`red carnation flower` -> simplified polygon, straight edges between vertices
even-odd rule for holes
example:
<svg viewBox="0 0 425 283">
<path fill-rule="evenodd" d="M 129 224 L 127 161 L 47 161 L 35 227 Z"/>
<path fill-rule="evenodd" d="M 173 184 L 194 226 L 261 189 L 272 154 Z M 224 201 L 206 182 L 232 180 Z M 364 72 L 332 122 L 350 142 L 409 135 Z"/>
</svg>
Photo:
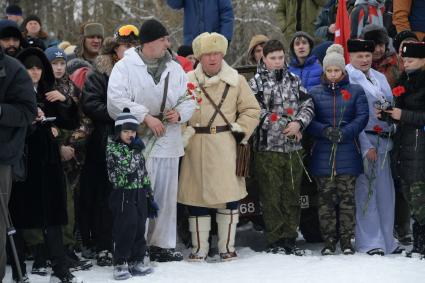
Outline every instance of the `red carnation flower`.
<svg viewBox="0 0 425 283">
<path fill-rule="evenodd" d="M 373 128 L 373 131 L 377 133 L 379 135 L 383 130 L 383 128 L 381 126 L 377 125 L 376 124 Z"/>
<path fill-rule="evenodd" d="M 398 86 L 394 88 L 393 87 L 392 92 L 395 97 L 399 97 L 400 96 L 406 92 L 406 89 L 402 86 Z"/>
<path fill-rule="evenodd" d="M 193 91 L 196 87 L 194 83 L 190 82 L 188 82 L 187 85 L 187 89 L 191 91 Z"/>
<path fill-rule="evenodd" d="M 198 104 L 201 104 L 202 100 L 202 98 L 198 98 L 197 101 Z"/>
<path fill-rule="evenodd" d="M 276 122 L 279 118 L 279 117 L 276 113 L 272 113 L 270 116 L 270 120 L 273 122 Z"/>
<path fill-rule="evenodd" d="M 195 100 L 195 96 L 193 94 L 191 97 L 192 100 Z"/>
<path fill-rule="evenodd" d="M 346 101 L 350 100 L 352 95 L 351 94 L 348 90 L 342 89 L 344 90 L 341 90 L 342 97 L 344 101 Z"/>
<path fill-rule="evenodd" d="M 287 107 L 286 112 L 288 116 L 293 116 L 294 114 L 294 109 L 292 108 L 288 108 Z"/>
</svg>

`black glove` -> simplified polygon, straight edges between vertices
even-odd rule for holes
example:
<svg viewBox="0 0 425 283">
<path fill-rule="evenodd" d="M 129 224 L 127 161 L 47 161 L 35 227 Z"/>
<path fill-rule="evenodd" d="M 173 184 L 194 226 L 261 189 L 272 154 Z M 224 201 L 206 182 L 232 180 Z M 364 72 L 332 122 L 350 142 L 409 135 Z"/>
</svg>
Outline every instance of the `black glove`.
<svg viewBox="0 0 425 283">
<path fill-rule="evenodd" d="M 155 202 L 152 191 L 147 194 L 147 202 L 148 218 L 152 219 L 158 217 L 159 205 Z"/>
<path fill-rule="evenodd" d="M 327 127 L 324 131 L 323 133 L 325 137 L 329 139 L 332 143 L 339 143 L 341 142 L 343 138 L 343 134 L 341 130 L 339 128 Z"/>
<path fill-rule="evenodd" d="M 133 138 L 131 138 L 130 148 L 141 151 L 145 148 L 145 146 L 142 140 L 137 136 Z"/>
</svg>

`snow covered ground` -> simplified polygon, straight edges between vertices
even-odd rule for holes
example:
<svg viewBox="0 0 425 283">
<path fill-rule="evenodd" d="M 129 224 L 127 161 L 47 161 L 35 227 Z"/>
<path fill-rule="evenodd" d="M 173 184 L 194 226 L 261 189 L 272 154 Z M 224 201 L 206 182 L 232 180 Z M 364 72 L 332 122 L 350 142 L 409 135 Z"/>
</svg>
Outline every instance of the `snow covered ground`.
<svg viewBox="0 0 425 283">
<path fill-rule="evenodd" d="M 320 255 L 322 244 L 306 244 L 299 241 L 299 247 L 307 249 L 308 255 L 303 257 L 280 255 L 273 255 L 258 251 L 264 249 L 264 239 L 262 233 L 251 230 L 239 231 L 237 241 L 239 260 L 225 263 L 190 263 L 185 261 L 170 263 L 155 263 L 154 273 L 144 277 L 133 278 L 125 282 L 131 283 L 144 282 L 178 283 L 199 282 L 205 283 L 216 282 L 243 283 L 253 282 L 257 283 L 278 282 L 293 283 L 297 282 L 310 283 L 352 283 L 361 283 L 366 282 L 381 283 L 416 283 L 425 282 L 425 262 L 418 259 L 411 259 L 400 255 L 380 256 L 371 256 L 363 254 L 356 254 L 352 256 L 337 255 L 324 257 Z M 76 272 L 75 275 L 84 280 L 85 283 L 117 282 L 112 279 L 112 268 L 99 267 L 95 265 L 90 271 L 84 271 Z M 31 275 L 30 279 L 32 283 L 48 283 L 48 277 L 35 276 Z M 8 269 L 5 283 L 10 282 L 10 269 Z M 183 254 L 188 255 L 189 250 L 185 250 Z"/>
</svg>

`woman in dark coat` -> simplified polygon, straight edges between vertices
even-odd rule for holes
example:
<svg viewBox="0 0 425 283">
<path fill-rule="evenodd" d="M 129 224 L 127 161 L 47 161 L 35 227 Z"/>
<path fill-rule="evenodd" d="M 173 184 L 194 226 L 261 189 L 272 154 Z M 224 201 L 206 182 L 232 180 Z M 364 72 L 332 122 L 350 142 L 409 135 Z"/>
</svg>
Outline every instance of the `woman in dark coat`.
<svg viewBox="0 0 425 283">
<path fill-rule="evenodd" d="M 367 124 L 368 120 L 368 102 L 363 90 L 360 86 L 351 84 L 345 71 L 345 63 L 342 46 L 334 44 L 328 50 L 323 62 L 325 72 L 321 85 L 314 87 L 310 93 L 314 102 L 316 115 L 306 131 L 315 138 L 315 143 L 312 148 L 310 163 L 310 172 L 315 177 L 319 193 L 319 213 L 321 230 L 325 242 L 325 246 L 322 251 L 322 255 L 330 255 L 335 253 L 338 239 L 336 228 L 337 224 L 335 206 L 339 204 L 340 226 L 340 241 L 341 251 L 345 254 L 354 254 L 354 249 L 351 244 L 351 239 L 354 235 L 355 215 L 354 189 L 356 177 L 363 172 L 363 165 L 358 140 L 358 136 Z"/>
<path fill-rule="evenodd" d="M 410 204 L 411 210 L 414 218 L 413 229 L 413 248 L 409 255 L 423 258 L 425 254 L 425 183 L 425 123 L 425 43 L 419 42 L 412 42 L 403 44 L 402 53 L 405 70 L 393 92 L 396 97 L 396 106 L 391 110 L 386 112 L 390 114 L 391 118 L 398 122 L 397 131 L 394 137 L 393 164 L 394 175 L 400 182 L 403 193 Z"/>
<path fill-rule="evenodd" d="M 33 81 L 38 107 L 38 116 L 28 131 L 26 140 L 27 172 L 27 179 L 22 182 L 14 182 L 10 202 L 10 211 L 14 225 L 19 229 L 43 229 L 45 243 L 48 249 L 53 271 L 52 277 L 56 277 L 61 282 L 78 282 L 68 270 L 65 253 L 62 241 L 62 235 L 61 226 L 67 224 L 66 191 L 64 176 L 58 144 L 52 130 L 54 126 L 71 130 L 78 126 L 77 106 L 71 98 L 53 90 L 54 76 L 50 63 L 42 51 L 37 48 L 29 48 L 22 51 L 17 57 L 24 65 Z M 23 248 L 18 242 L 18 250 L 20 254 L 20 258 L 23 262 Z M 21 265 L 25 271 L 25 266 L 22 261 Z"/>
<path fill-rule="evenodd" d="M 112 216 L 108 206 L 108 198 L 112 188 L 108 178 L 106 167 L 106 152 L 107 136 L 114 134 L 114 120 L 108 115 L 106 101 L 109 76 L 115 63 L 122 58 L 125 50 L 137 44 L 138 29 L 134 26 L 130 25 L 120 27 L 113 38 L 106 38 L 100 54 L 96 59 L 93 71 L 89 73 L 83 89 L 82 96 L 80 101 L 83 112 L 93 122 L 93 131 L 87 140 L 86 146 L 86 162 L 82 170 L 80 200 L 80 216 L 79 214 L 80 225 L 83 241 L 83 245 L 88 248 L 95 249 L 96 254 L 97 264 L 101 266 L 107 266 L 112 265 Z"/>
</svg>

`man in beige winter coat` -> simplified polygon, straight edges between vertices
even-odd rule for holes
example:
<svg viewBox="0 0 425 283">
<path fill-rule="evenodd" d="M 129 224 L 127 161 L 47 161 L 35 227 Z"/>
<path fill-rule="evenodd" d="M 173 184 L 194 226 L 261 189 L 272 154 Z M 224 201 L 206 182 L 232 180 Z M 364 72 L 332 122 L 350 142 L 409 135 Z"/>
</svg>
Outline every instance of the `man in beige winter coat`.
<svg viewBox="0 0 425 283">
<path fill-rule="evenodd" d="M 234 246 L 236 227 L 238 220 L 238 209 L 239 201 L 247 195 L 244 178 L 236 176 L 236 142 L 246 143 L 259 122 L 260 107 L 244 77 L 240 75 L 223 60 L 228 44 L 225 37 L 216 33 L 203 33 L 193 40 L 193 47 L 194 55 L 200 62 L 196 69 L 188 74 L 189 80 L 198 86 L 203 86 L 208 95 L 217 107 L 222 102 L 220 110 L 229 122 L 227 123 L 220 113 L 213 114 L 217 111 L 205 93 L 201 92 L 202 102 L 189 121 L 184 136 L 187 142 L 180 175 L 178 201 L 189 206 L 189 229 L 192 235 L 192 252 L 189 256 L 189 261 L 203 261 L 207 256 L 209 248 L 208 238 L 211 225 L 211 220 L 209 214 L 209 209 L 217 209 L 218 241 L 218 246 L 221 259 L 225 261 L 237 258 Z M 232 132 L 239 132 L 234 136 Z M 235 137 L 239 137 L 237 142 Z"/>
</svg>

